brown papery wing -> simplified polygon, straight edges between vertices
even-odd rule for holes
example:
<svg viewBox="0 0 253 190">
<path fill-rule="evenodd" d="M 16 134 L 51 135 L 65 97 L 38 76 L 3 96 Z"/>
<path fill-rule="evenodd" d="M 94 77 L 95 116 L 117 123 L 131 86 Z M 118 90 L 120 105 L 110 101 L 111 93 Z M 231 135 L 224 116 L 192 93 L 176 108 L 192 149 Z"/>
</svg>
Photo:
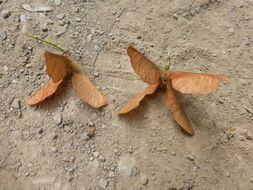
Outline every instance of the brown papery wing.
<svg viewBox="0 0 253 190">
<path fill-rule="evenodd" d="M 174 118 L 178 124 L 179 124 L 181 128 L 189 134 L 193 135 L 194 133 L 194 131 L 188 118 L 181 104 L 177 98 L 173 90 L 170 82 L 168 82 L 166 92 L 166 98 L 169 109 L 171 112 Z"/>
<path fill-rule="evenodd" d="M 99 91 L 91 81 L 84 73 L 80 72 L 74 72 L 72 78 L 72 84 L 76 94 L 79 98 L 82 101 L 86 103 L 87 103 L 93 107 L 98 108 L 109 104 L 109 102 L 105 96 Z"/>
<path fill-rule="evenodd" d="M 143 81 L 151 85 L 159 83 L 160 73 L 160 69 L 146 57 L 135 49 L 134 47 L 130 46 L 129 46 L 127 50 L 128 55 L 129 55 L 132 66 L 136 73 L 140 76 Z"/>
<path fill-rule="evenodd" d="M 61 80 L 66 76 L 67 72 L 68 65 L 71 60 L 66 56 L 55 54 L 47 51 L 46 50 L 44 54 L 46 61 L 46 67 L 48 75 L 52 78 L 53 82 L 57 82 Z"/>
<path fill-rule="evenodd" d="M 139 106 L 141 100 L 147 95 L 153 94 L 156 90 L 159 85 L 160 84 L 156 84 L 149 86 L 149 87 L 139 94 L 129 102 L 122 108 L 121 109 L 118 113 L 119 114 L 124 114 L 129 112 Z"/>
<path fill-rule="evenodd" d="M 171 74 L 170 78 L 172 82 L 172 87 L 176 90 L 182 93 L 191 94 L 206 94 L 217 89 L 219 85 L 219 81 L 222 80 L 228 80 L 229 78 L 230 77 L 217 75 L 207 74 L 196 73 L 186 72 L 176 72 L 175 70 L 175 72 Z"/>
<path fill-rule="evenodd" d="M 54 83 L 51 78 L 37 93 L 30 97 L 27 103 L 29 105 L 35 105 L 41 102 L 47 98 L 48 97 L 54 94 L 61 83 L 62 83 L 63 79 L 55 83 Z"/>
</svg>

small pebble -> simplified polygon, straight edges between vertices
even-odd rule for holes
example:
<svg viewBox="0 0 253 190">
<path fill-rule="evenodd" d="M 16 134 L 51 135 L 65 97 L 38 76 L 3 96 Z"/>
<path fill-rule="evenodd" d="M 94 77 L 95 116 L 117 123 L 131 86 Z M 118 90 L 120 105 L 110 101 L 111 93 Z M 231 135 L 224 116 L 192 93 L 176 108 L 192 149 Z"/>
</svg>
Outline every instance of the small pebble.
<svg viewBox="0 0 253 190">
<path fill-rule="evenodd" d="M 12 105 L 13 108 L 18 109 L 20 108 L 20 101 L 18 99 L 14 99 L 11 105 Z"/>
<path fill-rule="evenodd" d="M 181 15 L 184 17 L 187 17 L 191 15 L 187 12 L 185 12 Z"/>
<path fill-rule="evenodd" d="M 96 32 L 101 36 L 102 35 L 106 32 L 98 30 Z"/>
<path fill-rule="evenodd" d="M 93 163 L 92 161 L 91 164 L 94 168 L 98 168 L 100 164 L 99 163 L 98 159 L 94 159 Z"/>
<path fill-rule="evenodd" d="M 147 185 L 149 180 L 148 179 L 146 176 L 142 176 L 141 179 L 141 184 L 143 185 Z"/>
<path fill-rule="evenodd" d="M 36 7 L 32 7 L 28 4 L 22 4 L 22 8 L 29 12 L 47 12 L 55 10 L 52 8 L 54 7 L 40 6 Z"/>
<path fill-rule="evenodd" d="M 74 7 L 74 12 L 79 13 L 80 10 L 77 6 L 75 9 Z M 82 10 L 83 12 L 83 9 Z"/>
<path fill-rule="evenodd" d="M 2 12 L 1 12 L 4 19 L 8 18 L 9 17 L 11 12 L 8 10 L 2 10 Z"/>
<path fill-rule="evenodd" d="M 59 31 L 54 35 L 58 37 L 62 35 L 67 31 L 68 25 L 69 24 L 65 24 L 64 26 L 59 29 Z"/>
<path fill-rule="evenodd" d="M 88 140 L 92 137 L 90 136 L 85 132 L 84 136 L 83 134 L 83 138 L 84 140 Z"/>
<path fill-rule="evenodd" d="M 54 0 L 54 2 L 57 6 L 61 4 L 61 0 Z"/>
<path fill-rule="evenodd" d="M 115 175 L 113 171 L 110 171 L 108 174 L 109 179 L 110 178 L 113 178 Z"/>
<path fill-rule="evenodd" d="M 3 67 L 3 69 L 6 73 L 9 69 L 5 64 Z"/>
<path fill-rule="evenodd" d="M 76 17 L 75 20 L 76 22 L 80 22 L 81 20 L 81 18 L 80 17 Z"/>
<path fill-rule="evenodd" d="M 102 156 L 99 156 L 99 160 L 102 162 L 105 162 L 106 159 Z"/>
<path fill-rule="evenodd" d="M 245 141 L 246 139 L 244 136 L 240 135 L 239 134 L 238 139 L 241 141 Z"/>
<path fill-rule="evenodd" d="M 194 156 L 190 154 L 189 153 L 186 157 L 188 160 L 193 161 L 194 161 Z"/>
<path fill-rule="evenodd" d="M 31 174 L 28 172 L 26 172 L 25 175 L 27 177 Z"/>
<path fill-rule="evenodd" d="M 171 154 L 172 156 L 176 156 L 176 152 L 174 151 L 172 151 Z"/>
<path fill-rule="evenodd" d="M 250 182 L 253 183 L 253 176 L 251 179 L 250 177 Z"/>
<path fill-rule="evenodd" d="M 105 189 L 107 187 L 108 183 L 106 179 L 100 179 L 98 184 L 101 188 Z"/>
<path fill-rule="evenodd" d="M 59 150 L 55 147 L 52 147 L 51 150 L 54 154 L 55 153 Z"/>
<path fill-rule="evenodd" d="M 93 75 L 96 77 L 99 77 L 99 73 L 97 72 L 96 71 Z"/>
<path fill-rule="evenodd" d="M 7 35 L 5 31 L 0 31 L 0 40 L 3 41 L 7 39 Z"/>
<path fill-rule="evenodd" d="M 178 19 L 178 15 L 179 14 L 175 13 L 173 14 L 173 18 L 177 20 Z"/>
<path fill-rule="evenodd" d="M 95 29 L 93 27 L 91 30 L 91 34 L 95 34 Z"/>
<path fill-rule="evenodd" d="M 193 179 L 186 179 L 182 181 L 184 182 L 183 183 L 189 184 L 189 185 L 193 187 L 195 183 L 195 180 Z"/>
<path fill-rule="evenodd" d="M 94 49 L 96 52 L 100 51 L 100 47 L 96 45 L 95 44 Z"/>
<path fill-rule="evenodd" d="M 135 169 L 136 171 L 136 162 L 135 158 L 131 157 L 124 157 L 120 158 L 118 165 L 119 173 L 123 174 L 123 175 L 128 177 L 135 176 L 136 172 Z"/>
<path fill-rule="evenodd" d="M 47 24 L 46 26 L 45 24 L 42 28 L 43 33 L 44 32 L 47 32 L 48 30 Z"/>
<path fill-rule="evenodd" d="M 54 122 L 56 125 L 60 125 L 62 121 L 62 117 L 60 113 L 56 113 L 53 117 Z"/>
<path fill-rule="evenodd" d="M 60 181 L 56 182 L 55 182 L 54 186 L 54 190 L 61 190 L 62 188 L 62 182 Z"/>
<path fill-rule="evenodd" d="M 121 63 L 120 65 L 119 63 L 117 66 L 118 69 L 121 69 L 122 67 Z"/>
<path fill-rule="evenodd" d="M 190 11 L 190 13 L 193 17 L 194 15 L 196 12 L 196 11 L 193 7 Z"/>
<path fill-rule="evenodd" d="M 62 20 L 65 16 L 65 14 L 64 13 L 60 13 L 62 14 L 58 14 L 57 17 L 56 15 L 57 19 Z"/>
<path fill-rule="evenodd" d="M 98 158 L 99 154 L 98 152 L 95 152 L 93 153 L 94 157 Z"/>
<path fill-rule="evenodd" d="M 32 17 L 25 15 L 20 15 L 20 17 L 19 18 L 21 23 L 24 23 L 30 20 L 32 20 Z"/>
<path fill-rule="evenodd" d="M 68 170 L 71 174 L 72 173 L 75 171 L 75 168 L 71 167 L 73 168 L 69 168 Z"/>
<path fill-rule="evenodd" d="M 92 39 L 92 35 L 90 33 L 87 37 L 87 42 L 90 42 Z"/>
</svg>

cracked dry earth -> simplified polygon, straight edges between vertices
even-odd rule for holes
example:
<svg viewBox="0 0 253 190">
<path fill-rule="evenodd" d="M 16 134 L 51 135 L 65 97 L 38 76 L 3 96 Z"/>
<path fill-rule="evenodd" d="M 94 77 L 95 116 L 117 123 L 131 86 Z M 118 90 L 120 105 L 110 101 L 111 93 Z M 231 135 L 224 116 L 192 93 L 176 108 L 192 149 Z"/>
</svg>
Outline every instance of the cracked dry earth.
<svg viewBox="0 0 253 190">
<path fill-rule="evenodd" d="M 21 0 L 17 1 L 7 0 L 0 0 L 0 57 L 0 190 L 94 190 L 98 189 L 117 190 L 137 190 L 141 189 L 154 190 L 253 190 L 253 67 L 253 0 L 238 0 L 234 1 L 224 0 L 145 0 L 141 1 L 133 0 L 72 0 Z M 194 127 L 196 134 L 191 137 L 182 132 L 169 113 L 163 91 L 146 98 L 137 109 L 120 118 L 116 113 L 124 104 L 147 86 L 135 73 L 131 67 L 126 51 L 127 45 L 133 45 L 160 66 L 169 60 L 173 63 L 172 69 L 226 75 L 233 77 L 227 82 L 221 84 L 218 90 L 206 95 L 186 95 L 178 94 Z M 52 41 L 70 50 L 72 57 L 76 59 L 86 73 L 96 85 L 110 99 L 110 105 L 98 110 L 84 104 L 76 97 L 69 81 L 65 85 L 55 96 L 35 107 L 29 107 L 26 103 L 29 96 L 38 90 L 40 86 L 48 80 L 44 67 L 43 51 L 48 50 L 58 53 L 56 49 L 48 45 L 26 37 L 27 34 L 32 34 Z M 95 126 L 95 135 L 89 139 L 86 133 L 89 126 Z"/>
</svg>

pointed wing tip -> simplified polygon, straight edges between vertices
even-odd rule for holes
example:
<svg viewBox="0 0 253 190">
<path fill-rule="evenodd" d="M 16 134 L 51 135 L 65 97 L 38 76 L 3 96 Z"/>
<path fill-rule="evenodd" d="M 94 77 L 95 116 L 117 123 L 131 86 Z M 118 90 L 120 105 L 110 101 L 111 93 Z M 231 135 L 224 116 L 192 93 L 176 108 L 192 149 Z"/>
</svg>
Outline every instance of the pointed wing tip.
<svg viewBox="0 0 253 190">
<path fill-rule="evenodd" d="M 121 110 L 123 109 L 119 110 L 117 113 L 118 115 L 122 115 L 126 113 L 128 113 Z"/>
<path fill-rule="evenodd" d="M 40 102 L 32 100 L 32 96 L 27 102 L 27 105 L 32 106 L 36 105 Z"/>
<path fill-rule="evenodd" d="M 27 105 L 31 106 L 36 104 L 32 103 L 29 99 L 27 102 Z"/>
<path fill-rule="evenodd" d="M 128 46 L 127 51 L 128 54 L 133 53 L 131 52 L 137 51 L 133 46 Z"/>
<path fill-rule="evenodd" d="M 230 80 L 231 77 L 227 76 L 223 76 L 222 79 L 226 81 Z"/>
<path fill-rule="evenodd" d="M 128 46 L 127 50 L 131 50 L 136 49 L 134 47 L 130 45 L 131 46 Z"/>
<path fill-rule="evenodd" d="M 188 133 L 186 134 L 192 135 L 196 134 L 194 133 L 196 132 L 192 129 L 190 130 L 185 131 Z"/>
<path fill-rule="evenodd" d="M 92 107 L 99 109 L 97 108 L 101 108 L 108 105 L 109 103 L 109 101 L 106 101 L 106 102 L 100 105 L 94 106 Z"/>
<path fill-rule="evenodd" d="M 51 53 L 49 51 L 45 50 L 44 55 L 45 57 L 49 55 Z"/>
<path fill-rule="evenodd" d="M 28 100 L 27 101 L 27 105 L 32 106 L 36 105 L 42 101 L 44 100 L 39 100 L 35 98 L 36 92 L 34 95 L 30 96 Z"/>
</svg>

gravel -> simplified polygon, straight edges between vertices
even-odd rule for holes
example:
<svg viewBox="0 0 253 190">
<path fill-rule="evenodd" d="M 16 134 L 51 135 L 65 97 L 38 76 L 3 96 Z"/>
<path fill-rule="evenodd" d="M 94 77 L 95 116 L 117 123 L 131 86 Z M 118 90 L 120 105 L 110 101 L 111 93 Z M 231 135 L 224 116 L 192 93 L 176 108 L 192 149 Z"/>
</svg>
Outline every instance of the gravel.
<svg viewBox="0 0 253 190">
<path fill-rule="evenodd" d="M 62 35 L 67 31 L 68 25 L 69 24 L 66 24 L 62 27 L 61 27 L 55 35 L 56 36 L 58 37 Z"/>
<path fill-rule="evenodd" d="M 81 18 L 80 17 L 76 17 L 75 20 L 76 22 L 80 22 L 81 20 Z"/>
<path fill-rule="evenodd" d="M 27 4 L 23 4 L 22 7 L 23 9 L 29 12 L 49 12 L 54 10 L 53 7 L 45 6 L 34 7 L 34 8 L 30 6 L 32 5 Z"/>
<path fill-rule="evenodd" d="M 12 107 L 16 109 L 20 109 L 20 101 L 18 99 L 14 99 L 11 105 Z"/>
<path fill-rule="evenodd" d="M 194 156 L 190 154 L 187 154 L 186 157 L 188 160 L 193 161 L 194 161 Z"/>
<path fill-rule="evenodd" d="M 60 13 L 62 14 L 58 14 L 57 17 L 56 15 L 57 19 L 61 20 L 64 19 L 65 15 L 64 13 Z"/>
<path fill-rule="evenodd" d="M 141 184 L 143 185 L 147 185 L 149 180 L 146 176 L 142 176 L 141 179 Z"/>
<path fill-rule="evenodd" d="M 7 35 L 5 31 L 0 31 L 0 40 L 3 41 L 7 39 Z"/>
<path fill-rule="evenodd" d="M 94 157 L 98 158 L 99 154 L 98 152 L 95 152 L 93 153 Z"/>
<path fill-rule="evenodd" d="M 101 188 L 105 189 L 108 185 L 108 181 L 105 179 L 103 178 L 99 180 L 98 184 Z"/>
<path fill-rule="evenodd" d="M 58 6 L 61 4 L 61 0 L 54 0 L 54 3 Z"/>
<path fill-rule="evenodd" d="M 11 13 L 9 10 L 2 10 L 1 13 L 3 18 L 5 19 L 9 17 Z"/>
<path fill-rule="evenodd" d="M 98 159 L 94 159 L 91 163 L 91 165 L 95 168 L 99 168 L 100 163 L 99 163 Z"/>
<path fill-rule="evenodd" d="M 53 120 L 56 125 L 60 125 L 62 122 L 62 117 L 60 113 L 55 113 L 53 117 Z"/>
<path fill-rule="evenodd" d="M 193 179 L 187 179 L 183 180 L 183 183 L 185 183 L 191 186 L 192 188 L 194 186 L 195 182 L 195 180 Z"/>
<path fill-rule="evenodd" d="M 136 162 L 135 158 L 131 157 L 121 157 L 119 163 L 118 162 L 119 173 L 120 173 L 125 176 L 130 177 L 135 175 L 136 171 Z"/>
<path fill-rule="evenodd" d="M 92 39 L 92 35 L 90 33 L 87 37 L 87 42 L 91 42 Z"/>
<path fill-rule="evenodd" d="M 55 153 L 59 150 L 55 147 L 52 147 L 51 150 L 54 154 Z"/>
</svg>

